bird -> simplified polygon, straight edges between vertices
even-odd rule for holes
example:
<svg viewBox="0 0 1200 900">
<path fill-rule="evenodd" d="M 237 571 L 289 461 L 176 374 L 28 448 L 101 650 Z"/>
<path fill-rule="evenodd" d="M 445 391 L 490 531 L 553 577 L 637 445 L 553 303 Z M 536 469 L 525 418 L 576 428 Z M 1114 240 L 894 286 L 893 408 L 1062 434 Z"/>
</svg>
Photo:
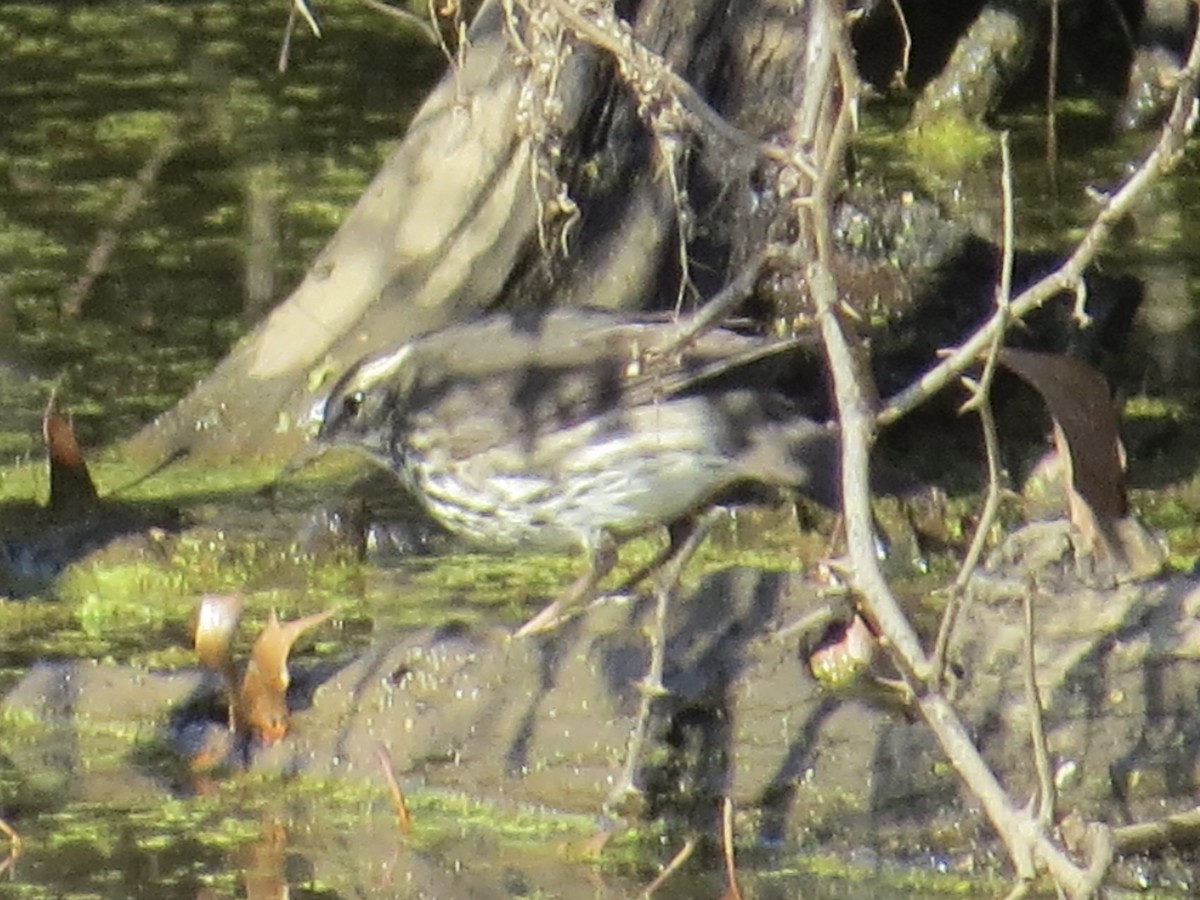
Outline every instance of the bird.
<svg viewBox="0 0 1200 900">
<path fill-rule="evenodd" d="M 806 415 L 774 383 L 805 346 L 799 339 L 779 340 L 717 326 L 678 347 L 679 324 L 664 317 L 573 307 L 536 314 L 495 313 L 424 335 L 359 359 L 334 383 L 319 415 L 318 444 L 353 447 L 394 472 L 438 523 L 480 546 L 553 552 L 584 549 L 590 562 L 568 593 L 523 625 L 518 636 L 551 628 L 589 596 L 616 565 L 619 546 L 633 536 L 667 525 L 673 540 L 667 556 L 684 543 L 690 521 L 716 499 L 741 484 L 795 489 L 831 506 L 836 503 L 837 429 Z"/>
<path fill-rule="evenodd" d="M 555 628 L 582 604 L 616 565 L 620 544 L 634 536 L 665 525 L 671 542 L 654 565 L 662 567 L 649 635 L 648 674 L 636 685 L 643 695 L 621 773 L 607 805 L 620 811 L 641 797 L 634 776 L 654 700 L 662 694 L 667 610 L 685 563 L 703 538 L 714 502 L 744 487 L 790 488 L 831 506 L 837 502 L 837 428 L 808 415 L 776 385 L 805 347 L 802 339 L 778 340 L 719 327 L 680 340 L 681 324 L 665 318 L 572 307 L 537 314 L 495 313 L 445 328 L 359 359 L 337 380 L 325 400 L 316 437 L 319 446 L 350 446 L 391 470 L 441 526 L 490 549 L 585 550 L 589 564 L 573 586 L 515 631 L 519 638 Z"/>
</svg>

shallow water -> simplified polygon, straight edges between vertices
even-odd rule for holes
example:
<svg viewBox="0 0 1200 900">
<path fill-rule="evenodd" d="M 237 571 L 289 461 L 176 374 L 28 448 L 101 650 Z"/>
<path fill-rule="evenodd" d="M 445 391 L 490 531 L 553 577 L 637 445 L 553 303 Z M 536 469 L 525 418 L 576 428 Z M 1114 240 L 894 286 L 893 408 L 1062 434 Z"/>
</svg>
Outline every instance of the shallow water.
<svg viewBox="0 0 1200 900">
<path fill-rule="evenodd" d="M 184 393 L 262 312 L 262 296 L 283 296 L 361 190 L 441 65 L 441 55 L 400 26 L 350 0 L 320 3 L 325 38 L 297 31 L 286 76 L 274 71 L 286 16 L 285 6 L 208 2 L 176 4 L 0 5 L 0 399 L 0 462 L 15 462 L 38 452 L 38 421 L 49 389 L 56 386 L 87 447 L 100 447 L 129 434 Z M 30 778 L 13 727 L 0 742 L 6 753 L 0 806 L 26 838 L 26 850 L 2 876 L 4 897 L 207 898 L 289 896 L 636 897 L 655 873 L 610 861 L 580 861 L 576 850 L 602 823 L 574 821 L 565 836 L 515 836 L 512 814 L 471 815 L 412 784 L 416 828 L 408 839 L 398 836 L 389 802 L 377 784 L 349 797 L 328 786 L 224 783 L 202 796 L 180 791 L 157 762 L 139 757 L 139 735 L 114 735 L 109 759 L 71 760 L 55 783 Z M 1117 239 L 1105 263 L 1143 277 L 1148 288 L 1131 382 L 1146 397 L 1164 400 L 1187 428 L 1200 372 L 1196 311 L 1200 179 L 1189 155 L 1177 175 L 1160 185 Z M 1110 186 L 1143 136 L 1107 142 L 1101 114 L 1064 106 L 1060 138 L 1065 164 L 1052 171 L 1041 162 L 1041 121 L 1012 118 L 1018 163 L 1018 243 L 1031 248 L 1059 248 L 1092 213 L 1081 186 Z M 922 897 L 964 890 L 953 855 L 909 853 L 910 863 L 884 862 L 883 847 L 820 852 L 758 850 L 742 862 L 743 886 L 755 897 L 863 898 Z M 102 589 L 83 589 L 6 610 L 7 626 L 30 639 L 20 649 L 10 636 L 0 665 L 9 684 L 38 656 L 106 656 L 165 666 L 187 664 L 186 655 L 169 656 L 168 613 L 102 609 L 108 642 L 88 643 L 85 597 L 112 598 Z M 270 604 L 309 608 L 350 591 L 336 578 L 374 580 L 379 610 L 366 605 L 342 618 L 337 644 L 370 640 L 380 622 L 404 628 L 406 610 L 380 613 L 399 576 L 348 567 L 338 576 L 280 562 L 256 586 Z M 133 217 L 117 226 L 112 256 L 76 311 L 67 299 L 136 174 L 173 132 L 183 145 L 165 161 Z M 984 232 L 996 222 L 995 173 L 989 163 L 971 176 L 934 186 L 949 207 L 974 206 Z M 684 871 L 656 897 L 720 896 L 722 876 Z M 239 492 L 216 490 L 194 502 L 206 520 L 236 530 L 238 513 L 222 506 Z M 228 561 L 203 587 L 198 574 L 176 593 L 229 587 L 243 563 Z M 867 122 L 868 160 L 888 156 L 886 115 Z M 461 605 L 453 614 L 520 615 L 490 597 Z M 505 595 L 528 574 L 504 575 L 485 565 L 493 594 Z M 680 842 L 668 839 L 637 857 L 665 863 Z M 567 581 L 572 565 L 559 563 L 545 577 Z M 987 893 L 1002 890 L 965 871 Z M 122 614 L 128 631 L 113 639 Z"/>
</svg>

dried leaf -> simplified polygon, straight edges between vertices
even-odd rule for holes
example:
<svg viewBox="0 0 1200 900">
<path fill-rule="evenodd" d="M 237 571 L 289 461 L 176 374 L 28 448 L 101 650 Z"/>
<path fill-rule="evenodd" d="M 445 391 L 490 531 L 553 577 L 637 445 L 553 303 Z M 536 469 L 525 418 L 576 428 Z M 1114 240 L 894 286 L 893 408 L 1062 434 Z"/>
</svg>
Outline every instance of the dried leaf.
<svg viewBox="0 0 1200 900">
<path fill-rule="evenodd" d="M 56 394 L 52 394 L 46 408 L 43 419 L 43 436 L 48 452 L 50 475 L 49 508 L 55 513 L 76 514 L 88 511 L 97 505 L 99 498 L 74 432 L 72 422 L 58 410 Z"/>
<path fill-rule="evenodd" d="M 395 772 L 394 765 L 390 754 L 386 746 L 380 742 L 377 748 L 376 753 L 385 781 L 397 815 L 398 825 L 401 835 L 408 835 L 412 828 L 412 821 L 409 809 Z"/>
<path fill-rule="evenodd" d="M 828 626 L 821 638 L 809 653 L 807 660 L 811 672 L 822 685 L 829 688 L 846 687 L 869 669 L 877 651 L 878 640 L 863 617 L 854 612 L 847 621 L 837 621 Z"/>
<path fill-rule="evenodd" d="M 244 605 L 241 597 L 237 595 L 204 595 L 196 606 L 191 625 L 195 650 L 202 666 L 214 671 L 221 672 L 231 658 L 231 645 Z"/>
<path fill-rule="evenodd" d="M 1124 482 L 1124 453 L 1119 436 L 1117 415 L 1108 384 L 1101 373 L 1079 359 L 1064 355 L 1005 348 L 1000 353 L 1000 362 L 1031 385 L 1042 395 L 1065 444 L 1064 460 L 1069 462 L 1071 485 L 1097 517 L 1110 522 L 1129 514 Z"/>
<path fill-rule="evenodd" d="M 1115 561 L 1138 576 L 1157 571 L 1162 561 L 1161 552 L 1130 515 L 1124 475 L 1125 453 L 1119 437 L 1118 418 L 1107 381 L 1098 371 L 1075 357 L 1008 348 L 1000 351 L 1000 362 L 1036 389 L 1043 398 L 1054 422 L 1054 442 L 1063 462 L 1068 516 L 1094 557 Z"/>
<path fill-rule="evenodd" d="M 205 595 L 199 602 L 193 615 L 191 624 L 194 648 L 201 666 L 221 675 L 230 707 L 230 725 L 237 723 L 234 708 L 236 674 L 231 649 L 232 640 L 240 619 L 243 607 L 242 597 L 235 595 Z"/>
<path fill-rule="evenodd" d="M 290 682 L 287 661 L 292 647 L 301 634 L 330 618 L 337 611 L 332 609 L 281 624 L 274 610 L 253 646 L 245 669 L 235 705 L 239 730 L 256 735 L 265 745 L 275 743 L 286 734 L 288 723 L 286 692 Z"/>
</svg>

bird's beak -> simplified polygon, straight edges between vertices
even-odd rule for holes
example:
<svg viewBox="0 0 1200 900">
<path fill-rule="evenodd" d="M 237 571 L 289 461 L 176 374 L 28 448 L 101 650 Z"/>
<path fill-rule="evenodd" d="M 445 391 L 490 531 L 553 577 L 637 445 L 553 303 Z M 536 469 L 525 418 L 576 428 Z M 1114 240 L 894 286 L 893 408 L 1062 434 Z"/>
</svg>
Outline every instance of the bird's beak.
<svg viewBox="0 0 1200 900">
<path fill-rule="evenodd" d="M 275 479 L 277 483 L 301 471 L 322 455 L 330 447 L 319 441 L 310 439 L 286 462 Z"/>
<path fill-rule="evenodd" d="M 310 439 L 287 461 L 273 480 L 259 491 L 260 495 L 267 498 L 273 502 L 277 495 L 281 485 L 290 477 L 303 470 L 327 450 L 328 446 L 318 441 Z"/>
</svg>

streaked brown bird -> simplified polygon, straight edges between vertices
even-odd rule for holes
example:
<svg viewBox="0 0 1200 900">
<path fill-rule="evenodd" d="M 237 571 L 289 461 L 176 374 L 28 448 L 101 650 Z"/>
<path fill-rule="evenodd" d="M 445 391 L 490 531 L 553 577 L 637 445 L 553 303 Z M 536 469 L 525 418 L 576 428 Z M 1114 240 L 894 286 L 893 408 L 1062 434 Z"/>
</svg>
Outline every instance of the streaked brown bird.
<svg viewBox="0 0 1200 900">
<path fill-rule="evenodd" d="M 683 526 L 721 494 L 743 483 L 792 488 L 832 503 L 836 498 L 836 433 L 805 415 L 772 383 L 801 350 L 799 341 L 778 341 L 716 327 L 676 349 L 678 325 L 665 319 L 567 307 L 534 316 L 499 314 L 444 329 L 360 360 L 341 377 L 325 403 L 318 440 L 362 450 L 397 474 L 435 519 L 452 531 L 485 546 L 556 551 L 583 547 L 591 557 L 588 570 L 566 596 L 524 625 L 519 634 L 552 626 L 614 567 L 620 542 L 657 526 L 672 526 L 672 539 L 687 531 Z"/>
</svg>

